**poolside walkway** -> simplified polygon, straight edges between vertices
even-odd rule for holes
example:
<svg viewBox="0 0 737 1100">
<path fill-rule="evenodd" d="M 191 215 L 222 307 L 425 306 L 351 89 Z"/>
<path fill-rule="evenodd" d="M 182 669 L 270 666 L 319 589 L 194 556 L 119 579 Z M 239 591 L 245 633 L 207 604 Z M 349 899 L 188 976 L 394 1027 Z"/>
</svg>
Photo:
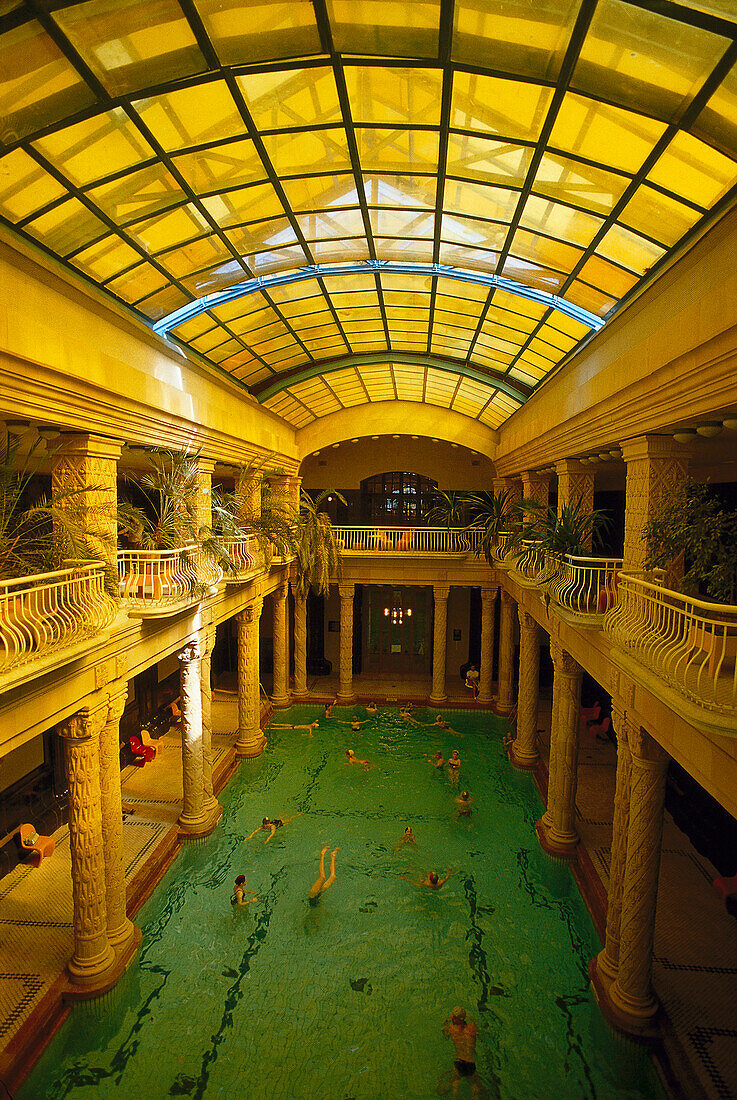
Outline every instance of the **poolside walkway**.
<svg viewBox="0 0 737 1100">
<path fill-rule="evenodd" d="M 729 1100 L 737 1095 L 737 927 L 710 885 L 716 872 L 666 815 L 655 944 L 654 983 L 670 1019 L 665 1046 L 681 1088 L 673 1090 L 676 1096 Z M 10 1070 L 20 1048 L 29 1043 L 29 1032 L 48 1033 L 69 1009 L 61 1004 L 66 983 L 64 967 L 72 952 L 72 908 L 69 833 L 66 825 L 55 832 L 56 853 L 36 869 L 22 865 L 0 881 L 0 1080 L 12 1088 L 18 1077 Z M 160 741 L 158 757 L 143 769 L 129 767 L 122 774 L 124 804 L 134 810 L 123 819 L 129 912 L 134 915 L 181 845 L 176 824 L 181 804 L 181 738 L 174 726 Z M 581 731 L 577 801 L 577 824 L 588 859 L 589 877 L 586 889 L 600 928 L 608 881 L 616 760 L 615 746 L 595 741 L 584 727 Z M 233 746 L 237 724 L 237 697 L 230 691 L 213 692 L 213 744 L 216 790 L 220 789 L 235 767 Z M 427 676 L 410 683 L 375 677 L 354 677 L 358 698 L 397 701 L 426 699 L 431 685 Z M 312 680 L 312 703 L 334 698 L 338 684 L 331 677 Z M 541 707 L 538 721 L 543 759 L 546 765 L 549 746 L 550 703 Z M 461 681 L 448 682 L 449 705 L 468 707 L 470 700 Z"/>
</svg>

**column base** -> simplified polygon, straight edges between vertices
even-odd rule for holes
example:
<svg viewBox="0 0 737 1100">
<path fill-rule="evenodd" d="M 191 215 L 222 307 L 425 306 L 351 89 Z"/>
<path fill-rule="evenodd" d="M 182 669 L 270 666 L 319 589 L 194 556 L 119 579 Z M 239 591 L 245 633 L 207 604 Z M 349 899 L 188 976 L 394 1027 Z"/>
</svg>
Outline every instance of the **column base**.
<svg viewBox="0 0 737 1100">
<path fill-rule="evenodd" d="M 344 694 L 338 691 L 336 695 L 336 702 L 341 705 L 354 704 L 357 700 L 357 694 L 352 690 L 350 694 Z"/>
<path fill-rule="evenodd" d="M 130 966 L 141 947 L 142 937 L 141 929 L 136 925 L 131 923 L 131 933 L 124 943 L 117 947 L 113 953 L 113 962 L 111 967 L 94 981 L 82 984 L 73 977 L 70 968 L 72 964 L 68 965 L 70 983 L 62 992 L 62 997 L 65 1002 L 93 999 L 110 991 L 117 983 Z"/>
<path fill-rule="evenodd" d="M 508 716 L 514 709 L 514 701 L 503 701 L 497 698 L 495 708 L 496 713 L 502 716 Z"/>
<path fill-rule="evenodd" d="M 433 706 L 440 706 L 448 702 L 448 696 L 445 694 L 438 696 L 431 694 L 428 699 L 428 703 Z"/>
<path fill-rule="evenodd" d="M 571 839 L 566 838 L 562 840 L 555 837 L 552 830 L 546 824 L 542 818 L 536 824 L 536 832 L 541 846 L 546 853 L 557 859 L 571 860 L 576 858 L 579 838 Z"/>
<path fill-rule="evenodd" d="M 282 696 L 270 696 L 270 701 L 273 707 L 281 709 L 285 709 L 291 706 L 291 699 L 287 694 Z"/>
<path fill-rule="evenodd" d="M 607 1022 L 613 1027 L 636 1039 L 651 1041 L 660 1037 L 661 1033 L 660 1020 L 660 1004 L 655 1000 L 653 1012 L 647 1016 L 634 1015 L 622 1009 L 612 996 L 615 980 L 609 977 L 600 967 L 600 955 L 590 959 L 588 971 L 590 981 L 598 1004 Z"/>
<path fill-rule="evenodd" d="M 121 952 L 130 938 L 134 936 L 135 927 L 130 919 L 126 917 L 124 922 L 116 929 L 112 930 L 108 930 L 107 938 L 110 945 L 117 952 Z"/>
<path fill-rule="evenodd" d="M 200 839 L 212 833 L 223 816 L 223 808 L 216 800 L 213 807 L 206 807 L 202 820 L 197 818 L 197 823 L 191 822 L 183 823 L 181 817 L 179 821 L 179 834 L 182 839 Z"/>
<path fill-rule="evenodd" d="M 69 978 L 73 984 L 88 987 L 104 986 L 108 982 L 115 967 L 116 957 L 115 952 L 111 946 L 106 942 L 104 950 L 89 959 L 77 960 L 73 958 L 68 962 L 66 967 Z"/>
<path fill-rule="evenodd" d="M 605 947 L 592 961 L 601 980 L 610 984 L 617 978 L 618 966 L 609 959 Z"/>
<path fill-rule="evenodd" d="M 292 691 L 292 698 L 294 699 L 307 698 L 310 694 L 309 688 L 305 687 L 304 689 L 300 689 L 294 688 Z"/>
<path fill-rule="evenodd" d="M 180 837 L 195 837 L 203 835 L 208 826 L 208 818 L 204 810 L 195 816 L 190 816 L 182 813 L 178 819 L 177 823 Z"/>
<path fill-rule="evenodd" d="M 485 706 L 490 706 L 494 698 L 493 694 L 490 693 L 486 695 L 480 692 L 474 701 Z"/>
<path fill-rule="evenodd" d="M 236 741 L 234 746 L 236 758 L 241 759 L 255 758 L 262 754 L 267 744 L 267 738 L 262 734 L 245 741 Z"/>
<path fill-rule="evenodd" d="M 511 742 L 507 747 L 508 756 L 511 764 L 519 770 L 532 770 L 536 769 L 540 759 L 539 754 L 536 753 L 528 756 L 523 754 L 519 754 L 514 748 L 515 742 Z"/>
</svg>

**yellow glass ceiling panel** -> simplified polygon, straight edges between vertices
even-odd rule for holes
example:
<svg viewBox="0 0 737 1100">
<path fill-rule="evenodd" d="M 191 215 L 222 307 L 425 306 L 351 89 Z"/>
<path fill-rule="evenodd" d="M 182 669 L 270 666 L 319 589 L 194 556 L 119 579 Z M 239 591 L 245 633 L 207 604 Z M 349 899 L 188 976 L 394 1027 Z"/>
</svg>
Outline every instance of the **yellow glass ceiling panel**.
<svg viewBox="0 0 737 1100">
<path fill-rule="evenodd" d="M 16 222 L 65 194 L 65 189 L 20 147 L 0 159 L 0 212 L 12 222 Z"/>
<path fill-rule="evenodd" d="M 9 144 L 90 105 L 94 100 L 94 95 L 39 23 L 32 20 L 0 36 L 0 139 Z"/>
<path fill-rule="evenodd" d="M 137 304 L 137 308 L 154 322 L 180 307 L 189 300 L 179 289 L 173 286 L 168 286 Z"/>
<path fill-rule="evenodd" d="M 434 234 L 435 219 L 429 212 L 396 210 L 384 208 L 370 211 L 370 220 L 373 232 L 378 236 L 418 237 L 432 238 Z"/>
<path fill-rule="evenodd" d="M 439 136 L 437 132 L 431 131 L 356 127 L 356 138 L 361 166 L 366 171 L 384 172 L 437 171 Z"/>
<path fill-rule="evenodd" d="M 213 326 L 212 320 L 206 313 L 190 320 L 179 326 L 173 331 L 176 336 L 183 340 L 190 340 L 211 330 Z"/>
<path fill-rule="evenodd" d="M 585 247 L 590 244 L 603 224 L 603 219 L 570 207 L 531 195 L 526 201 L 520 221 L 521 226 Z"/>
<path fill-rule="evenodd" d="M 116 107 L 110 111 L 55 132 L 33 142 L 33 146 L 74 184 L 81 186 L 139 164 L 154 157 L 154 151 L 122 109 Z"/>
<path fill-rule="evenodd" d="M 181 286 L 188 291 L 195 297 L 199 297 L 211 294 L 231 285 L 235 279 L 240 277 L 242 270 L 238 262 L 231 258 L 224 263 L 210 266 L 196 273 L 185 276 L 180 279 Z"/>
<path fill-rule="evenodd" d="M 572 86 L 593 96 L 601 96 L 640 112 L 650 113 L 668 122 L 691 100 L 727 48 L 728 41 L 707 31 L 616 0 L 599 0 L 573 76 Z"/>
<path fill-rule="evenodd" d="M 187 196 L 163 164 L 157 163 L 131 173 L 119 179 L 92 189 L 88 193 L 88 197 L 117 223 L 123 225 L 143 218 L 165 208 L 184 204 Z"/>
<path fill-rule="evenodd" d="M 202 205 L 222 228 L 242 223 L 254 222 L 282 214 L 284 209 L 271 183 L 263 183 L 203 198 Z"/>
<path fill-rule="evenodd" d="M 328 263 L 349 260 L 357 262 L 369 258 L 368 244 L 363 236 L 361 238 L 312 242 L 309 246 L 315 263 Z"/>
<path fill-rule="evenodd" d="M 420 369 L 394 365 L 393 372 L 398 400 L 423 400 L 425 382 L 423 373 Z"/>
<path fill-rule="evenodd" d="M 512 145 L 482 136 L 451 133 L 448 138 L 447 173 L 453 176 L 517 188 L 521 188 L 526 177 L 532 154 L 532 149 L 525 146 Z"/>
<path fill-rule="evenodd" d="M 625 191 L 630 181 L 625 177 L 585 164 L 574 162 L 549 151 L 542 157 L 533 187 L 533 191 L 559 201 L 569 203 L 597 213 L 608 214 Z"/>
<path fill-rule="evenodd" d="M 637 281 L 637 276 L 621 269 L 597 256 L 593 256 L 585 262 L 579 273 L 581 280 L 601 289 L 615 298 L 623 297 Z"/>
<path fill-rule="evenodd" d="M 619 220 L 633 229 L 648 234 L 666 246 L 671 246 L 696 224 L 700 217 L 699 212 L 644 184 L 638 189 L 619 215 Z"/>
<path fill-rule="evenodd" d="M 706 105 L 693 124 L 691 129 L 694 135 L 715 146 L 731 157 L 737 147 L 737 65 L 735 65 L 713 93 Z M 732 7 L 732 0 L 728 0 L 730 7 Z"/>
<path fill-rule="evenodd" d="M 260 130 L 274 130 L 298 127 L 305 125 L 324 125 L 343 120 L 332 67 L 323 67 L 270 72 L 239 77 L 238 82 L 253 120 Z"/>
<path fill-rule="evenodd" d="M 72 261 L 74 265 L 89 275 L 100 280 L 107 279 L 130 267 L 140 259 L 140 254 L 126 243 L 116 236 L 107 237 L 75 255 Z"/>
<path fill-rule="evenodd" d="M 430 263 L 432 259 L 432 242 L 428 240 L 392 240 L 384 238 L 375 238 L 377 260 L 384 260 L 413 261 L 421 263 Z"/>
<path fill-rule="evenodd" d="M 426 207 L 434 209 L 437 191 L 437 180 L 435 175 L 420 176 L 365 174 L 363 178 L 366 200 L 369 206 Z"/>
<path fill-rule="evenodd" d="M 26 224 L 26 231 L 62 255 L 70 254 L 105 233 L 107 229 L 103 222 L 73 196 L 46 213 L 35 218 Z"/>
<path fill-rule="evenodd" d="M 737 167 L 735 161 L 724 156 L 688 133 L 679 130 L 647 176 L 651 181 L 704 208 L 710 207 L 737 183 Z"/>
<path fill-rule="evenodd" d="M 89 0 L 53 11 L 51 15 L 95 75 L 111 95 L 121 95 L 147 85 L 165 82 L 203 71 L 207 67 L 192 31 L 178 3 L 173 0 Z"/>
<path fill-rule="evenodd" d="M 348 170 L 350 166 L 346 134 L 342 128 L 334 127 L 329 129 L 297 133 L 299 134 L 281 133 L 263 136 L 264 143 L 275 170 L 280 175 L 301 174 L 308 171 L 335 171 Z"/>
<path fill-rule="evenodd" d="M 539 137 L 553 94 L 552 88 L 473 73 L 458 71 L 454 74 L 451 110 L 451 126 L 458 129 L 483 131 L 524 140 L 534 140 Z"/>
<path fill-rule="evenodd" d="M 356 236 L 363 233 L 364 229 L 363 215 L 359 207 L 340 210 L 325 210 L 297 217 L 298 224 L 306 240 L 311 241 L 324 238 L 337 239 L 348 236 Z"/>
<path fill-rule="evenodd" d="M 411 5 L 404 0 L 326 0 L 335 49 L 350 54 L 373 54 L 406 57 L 435 57 L 438 49 L 440 10 L 440 0 L 412 0 Z"/>
<path fill-rule="evenodd" d="M 222 63 L 226 65 L 246 63 L 274 58 L 293 57 L 320 52 L 320 41 L 312 3 L 308 0 L 248 0 L 247 5 L 240 0 L 195 0 L 197 9 Z"/>
<path fill-rule="evenodd" d="M 345 77 L 352 118 L 355 124 L 368 123 L 399 125 L 439 125 L 442 93 L 442 72 L 438 70 L 373 67 L 346 66 Z"/>
<path fill-rule="evenodd" d="M 133 226 L 129 231 L 148 251 L 155 253 L 198 236 L 211 229 L 206 220 L 194 205 L 186 205 Z"/>
<path fill-rule="evenodd" d="M 295 212 L 321 209 L 327 207 L 352 206 L 357 204 L 359 199 L 354 176 L 345 174 L 341 175 L 318 176 L 284 180 L 282 184 L 290 205 Z"/>
<path fill-rule="evenodd" d="M 657 245 L 621 226 L 615 224 L 606 233 L 597 247 L 597 252 L 639 274 L 643 274 L 664 255 L 664 250 Z"/>
<path fill-rule="evenodd" d="M 446 212 L 465 214 L 501 222 L 509 223 L 514 214 L 519 198 L 517 192 L 498 187 L 488 187 L 480 184 L 448 179 L 445 185 L 443 207 Z"/>
<path fill-rule="evenodd" d="M 505 277 L 531 285 L 548 293 L 556 294 L 562 287 L 566 277 L 561 273 L 541 265 L 510 254 L 504 262 L 502 273 Z"/>
<path fill-rule="evenodd" d="M 509 5 L 502 0 L 456 0 L 452 52 L 454 60 L 485 67 L 493 57 L 493 68 L 526 76 L 554 79 L 558 74 L 581 0 L 547 0 L 543 3 Z"/>
<path fill-rule="evenodd" d="M 580 281 L 576 280 L 566 291 L 566 298 L 586 309 L 603 317 L 607 315 L 616 303 L 616 299 Z"/>
<path fill-rule="evenodd" d="M 583 255 L 582 250 L 568 244 L 529 231 L 525 229 L 519 229 L 514 235 L 511 246 L 512 253 L 526 259 L 536 260 L 559 271 L 571 272 Z"/>
<path fill-rule="evenodd" d="M 464 245 L 450 244 L 443 242 L 440 248 L 440 262 L 449 266 L 457 266 L 485 273 L 495 270 L 499 257 L 498 252 L 480 249 L 470 249 Z"/>
<path fill-rule="evenodd" d="M 193 86 L 149 99 L 140 100 L 134 104 L 142 120 L 165 150 L 170 151 L 239 135 L 245 133 L 245 125 L 227 86 L 225 81 L 217 80 Z"/>
<path fill-rule="evenodd" d="M 193 153 L 180 155 L 173 158 L 173 163 L 196 195 L 267 179 L 266 173 L 258 153 L 250 138 L 244 138 Z"/>
<path fill-rule="evenodd" d="M 109 281 L 106 285 L 125 302 L 136 302 L 146 297 L 166 283 L 166 276 L 146 261 L 122 275 Z"/>
<path fill-rule="evenodd" d="M 581 96 L 568 93 L 561 104 L 548 144 L 562 151 L 601 163 L 609 162 L 612 166 L 634 173 L 640 168 L 664 132 L 665 124 L 634 112 L 628 111 Z"/>
<path fill-rule="evenodd" d="M 437 292 L 449 298 L 459 299 L 465 302 L 474 301 L 478 303 L 484 302 L 488 296 L 489 289 L 477 283 L 462 283 L 440 276 L 437 281 Z M 456 308 L 460 309 L 464 308 L 459 303 Z"/>
<path fill-rule="evenodd" d="M 307 279 L 295 284 L 288 284 L 284 286 L 274 286 L 269 289 L 269 295 L 272 300 L 280 304 L 285 313 L 294 312 L 295 314 L 317 308 L 313 302 L 316 297 L 323 298 L 323 293 L 316 279 Z"/>
</svg>

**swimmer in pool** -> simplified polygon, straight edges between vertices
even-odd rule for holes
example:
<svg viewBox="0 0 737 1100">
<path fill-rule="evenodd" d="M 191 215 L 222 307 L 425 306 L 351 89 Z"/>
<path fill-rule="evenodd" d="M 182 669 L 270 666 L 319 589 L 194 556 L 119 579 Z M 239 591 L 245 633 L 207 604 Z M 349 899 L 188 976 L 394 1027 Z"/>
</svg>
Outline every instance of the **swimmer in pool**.
<svg viewBox="0 0 737 1100">
<path fill-rule="evenodd" d="M 244 907 L 258 900 L 254 892 L 250 890 L 246 890 L 246 876 L 242 874 L 236 877 L 233 896 L 231 898 L 231 904 Z M 250 894 L 254 896 L 246 898 L 244 894 Z"/>
<path fill-rule="evenodd" d="M 337 698 L 334 698 L 331 703 L 326 703 L 324 707 L 324 716 L 326 719 L 332 717 L 332 711 L 337 702 Z"/>
<path fill-rule="evenodd" d="M 448 760 L 448 767 L 452 769 L 459 769 L 461 765 L 461 760 L 457 749 L 453 749 L 451 755 L 451 756 Z"/>
<path fill-rule="evenodd" d="M 439 890 L 448 880 L 452 873 L 452 868 L 448 868 L 444 878 L 440 878 L 438 872 L 433 871 L 426 874 L 419 880 L 410 879 L 405 876 L 400 876 L 410 883 L 419 887 L 425 887 L 434 890 Z"/>
<path fill-rule="evenodd" d="M 445 761 L 443 757 L 442 752 L 438 749 L 432 758 L 428 758 L 428 762 L 430 762 L 438 770 L 442 769 L 445 765 Z"/>
<path fill-rule="evenodd" d="M 366 713 L 370 716 L 375 716 L 378 712 L 378 708 L 376 702 L 372 701 L 366 704 Z"/>
<path fill-rule="evenodd" d="M 326 879 L 324 866 L 325 860 L 325 854 L 329 851 L 329 846 L 325 846 L 320 853 L 318 877 L 308 893 L 308 903 L 312 906 L 318 905 L 320 895 L 325 893 L 336 880 L 336 870 L 335 865 L 337 852 L 340 848 L 336 848 L 331 852 L 330 870 L 329 875 Z"/>
<path fill-rule="evenodd" d="M 248 841 L 262 830 L 270 832 L 264 843 L 268 843 L 273 837 L 276 831 L 291 821 L 298 816 L 301 816 L 301 811 L 285 819 L 270 819 L 267 817 L 262 818 L 262 824 L 255 829 L 249 836 L 244 837 L 244 841 Z"/>
<path fill-rule="evenodd" d="M 438 1093 L 445 1094 L 450 1087 L 454 1098 L 459 1096 L 460 1081 L 464 1078 L 468 1080 L 473 1097 L 479 1100 L 488 1097 L 488 1093 L 477 1071 L 475 1057 L 477 1027 L 474 1021 L 462 1007 L 456 1007 L 443 1025 L 442 1034 L 453 1041 L 456 1056 L 449 1084 L 438 1086 Z"/>
<path fill-rule="evenodd" d="M 405 830 L 404 833 L 393 849 L 395 852 L 405 845 L 410 844 L 416 847 L 416 839 L 411 826 L 408 825 Z"/>
<path fill-rule="evenodd" d="M 458 806 L 458 816 L 471 816 L 473 800 L 468 790 L 464 790 L 455 800 Z"/>
<path fill-rule="evenodd" d="M 464 737 L 464 734 L 456 730 L 438 713 L 433 723 L 428 724 L 428 728 L 438 727 L 449 733 L 459 737 Z"/>
<path fill-rule="evenodd" d="M 418 721 L 413 717 L 412 710 L 412 704 L 408 703 L 401 707 L 399 713 L 399 717 L 415 726 L 419 726 Z"/>
<path fill-rule="evenodd" d="M 346 758 L 345 763 L 350 765 L 359 764 L 363 766 L 364 771 L 368 771 L 373 766 L 369 761 L 360 759 L 355 756 L 354 750 L 348 749 L 345 754 Z"/>
<path fill-rule="evenodd" d="M 316 719 L 314 722 L 307 724 L 285 724 L 271 723 L 267 728 L 274 729 L 297 729 L 306 730 L 311 738 L 312 738 L 314 729 L 319 728 L 319 723 Z"/>
<path fill-rule="evenodd" d="M 350 725 L 352 731 L 359 732 L 361 725 L 371 720 L 369 719 L 364 719 L 363 721 L 359 721 L 358 717 L 354 715 L 350 721 L 343 720 L 339 720 L 341 724 L 345 724 Z"/>
</svg>

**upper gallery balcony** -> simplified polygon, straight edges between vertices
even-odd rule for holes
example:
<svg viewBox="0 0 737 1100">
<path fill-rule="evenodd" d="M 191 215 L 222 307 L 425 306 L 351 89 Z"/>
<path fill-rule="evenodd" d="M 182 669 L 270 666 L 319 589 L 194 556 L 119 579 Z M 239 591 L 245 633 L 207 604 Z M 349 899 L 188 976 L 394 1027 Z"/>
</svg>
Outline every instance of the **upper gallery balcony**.
<svg viewBox="0 0 737 1100">
<path fill-rule="evenodd" d="M 195 605 L 207 595 L 214 595 L 223 576 L 223 570 L 206 550 L 194 544 L 174 549 L 148 551 L 127 549 L 118 551 L 118 570 L 120 595 L 130 614 L 139 617 L 159 617 L 170 616 Z"/>
<path fill-rule="evenodd" d="M 105 567 L 102 563 L 78 561 L 64 569 L 0 582 L 0 685 L 3 691 L 28 677 L 38 675 L 79 656 L 99 643 L 99 633 L 113 623 L 117 610 L 116 601 L 105 589 Z"/>
<path fill-rule="evenodd" d="M 382 554 L 464 557 L 477 551 L 481 532 L 465 529 L 420 527 L 382 527 L 373 526 L 334 526 L 335 535 L 341 553 L 367 555 Z"/>
</svg>

